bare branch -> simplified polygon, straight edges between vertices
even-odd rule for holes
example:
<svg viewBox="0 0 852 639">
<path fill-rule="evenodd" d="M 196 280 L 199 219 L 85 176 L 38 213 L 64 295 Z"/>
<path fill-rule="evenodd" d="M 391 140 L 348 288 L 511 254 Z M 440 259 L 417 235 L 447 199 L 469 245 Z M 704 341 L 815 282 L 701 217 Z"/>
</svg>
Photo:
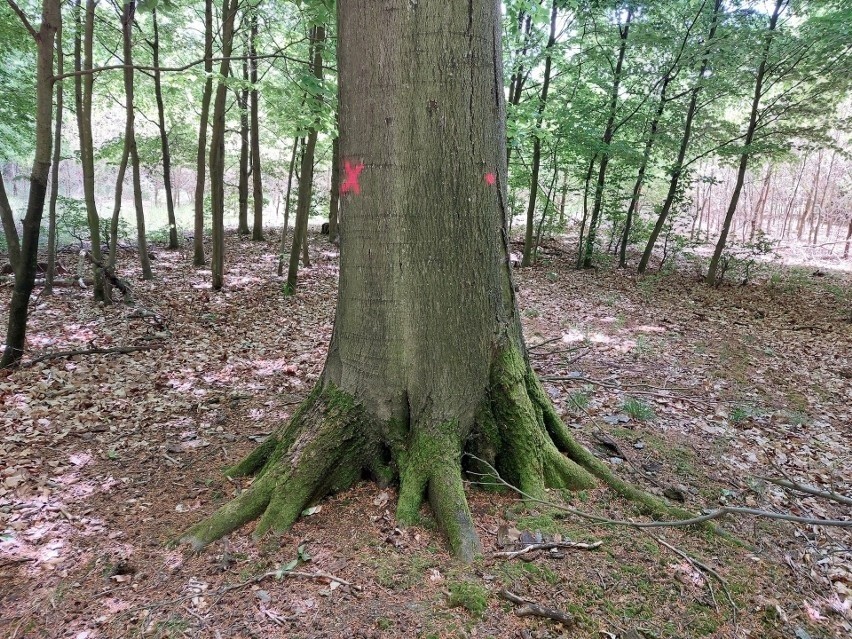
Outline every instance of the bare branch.
<svg viewBox="0 0 852 639">
<path fill-rule="evenodd" d="M 18 6 L 14 0 L 7 0 L 8 4 L 11 8 L 18 16 L 21 21 L 32 37 L 37 41 L 39 36 L 37 31 L 33 27 L 24 13 Z"/>
</svg>

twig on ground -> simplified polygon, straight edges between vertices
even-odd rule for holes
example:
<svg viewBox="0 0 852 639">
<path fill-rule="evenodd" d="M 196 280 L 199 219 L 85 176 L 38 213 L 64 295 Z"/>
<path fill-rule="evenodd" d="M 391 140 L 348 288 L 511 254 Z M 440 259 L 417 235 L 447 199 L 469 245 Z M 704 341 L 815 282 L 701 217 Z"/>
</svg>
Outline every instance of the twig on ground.
<svg viewBox="0 0 852 639">
<path fill-rule="evenodd" d="M 791 490 L 824 498 L 848 505 L 852 505 L 852 498 L 837 493 L 833 491 L 826 491 L 788 479 L 782 479 L 760 476 L 756 476 L 757 479 L 771 483 Z"/>
<path fill-rule="evenodd" d="M 583 518 L 603 524 L 626 526 L 638 528 L 673 527 L 684 527 L 691 526 L 717 519 L 729 514 L 736 514 L 747 515 L 811 525 L 819 525 L 833 527 L 852 527 L 852 520 L 831 520 L 816 518 L 806 518 L 787 514 L 742 507 L 724 507 L 712 510 L 692 518 L 681 520 L 640 522 L 617 520 L 584 512 L 564 505 L 534 497 L 502 479 L 496 469 L 487 461 L 469 453 L 464 454 L 481 463 L 491 472 L 487 474 L 468 471 L 472 475 L 485 476 L 494 478 L 497 482 L 470 482 L 475 484 L 492 486 L 501 485 L 510 489 L 531 502 L 543 504 Z"/>
<path fill-rule="evenodd" d="M 726 580 L 716 571 L 704 563 L 696 559 L 659 537 L 653 535 L 647 531 L 643 531 L 655 541 L 664 546 L 676 554 L 684 559 L 697 569 L 709 575 L 718 581 L 722 588 L 732 608 L 734 625 L 736 622 L 738 609 L 728 588 Z M 711 585 L 710 590 L 712 598 L 715 604 L 715 598 Z"/>
<path fill-rule="evenodd" d="M 514 551 L 505 551 L 495 552 L 493 556 L 510 559 L 518 557 L 527 553 L 540 550 L 563 549 L 569 549 L 592 550 L 599 547 L 604 543 L 601 541 L 596 541 L 592 543 L 568 542 L 549 542 L 529 544 L 520 550 Z"/>
<path fill-rule="evenodd" d="M 594 433 L 597 439 L 607 446 L 611 446 L 619 456 L 623 459 L 641 476 L 660 488 L 665 490 L 667 487 L 658 481 L 649 474 L 641 470 L 623 450 L 615 440 L 610 437 L 600 429 Z M 599 422 L 584 409 L 582 409 L 586 416 L 593 421 L 594 424 Z"/>
<path fill-rule="evenodd" d="M 583 382 L 609 389 L 627 392 L 633 395 L 642 395 L 660 398 L 670 400 L 677 400 L 700 405 L 705 405 L 709 402 L 696 397 L 687 397 L 672 395 L 661 392 L 650 390 L 643 390 L 635 388 L 634 386 L 643 386 L 648 387 L 648 384 L 627 385 L 613 384 L 593 379 L 578 375 L 569 375 L 567 376 L 544 376 L 540 377 L 540 381 L 557 382 Z M 659 389 L 669 391 L 678 391 L 683 389 Z"/>
<path fill-rule="evenodd" d="M 506 589 L 503 589 L 498 592 L 501 597 L 521 607 L 515 610 L 516 616 L 537 616 L 547 618 L 568 625 L 573 624 L 573 618 L 571 615 L 555 609 L 545 607 L 535 602 L 521 597 L 513 593 Z"/>
<path fill-rule="evenodd" d="M 40 362 L 49 360 L 81 355 L 122 353 L 123 354 L 150 350 L 161 347 L 161 344 L 154 344 L 106 348 L 93 347 L 92 348 L 50 352 L 33 358 L 22 364 L 22 367 L 28 367 Z"/>
<path fill-rule="evenodd" d="M 528 347 L 527 349 L 528 353 L 532 352 L 549 344 L 559 341 L 561 341 L 562 337 L 553 338 L 537 344 Z"/>
</svg>

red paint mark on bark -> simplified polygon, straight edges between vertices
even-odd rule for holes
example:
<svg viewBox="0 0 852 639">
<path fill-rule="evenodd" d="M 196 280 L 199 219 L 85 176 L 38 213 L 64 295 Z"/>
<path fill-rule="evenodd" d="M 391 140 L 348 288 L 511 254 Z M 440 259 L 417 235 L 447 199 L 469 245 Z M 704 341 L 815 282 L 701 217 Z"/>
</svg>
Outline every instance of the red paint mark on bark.
<svg viewBox="0 0 852 639">
<path fill-rule="evenodd" d="M 496 177 L 495 173 L 491 172 L 489 172 L 485 174 L 484 179 L 486 183 L 490 186 L 491 186 L 495 185 L 496 181 Z"/>
<path fill-rule="evenodd" d="M 360 186 L 358 180 L 360 174 L 364 168 L 363 162 L 353 166 L 353 164 L 348 160 L 344 162 L 345 179 L 340 188 L 341 195 L 351 192 L 355 194 L 360 194 L 361 192 Z"/>
</svg>

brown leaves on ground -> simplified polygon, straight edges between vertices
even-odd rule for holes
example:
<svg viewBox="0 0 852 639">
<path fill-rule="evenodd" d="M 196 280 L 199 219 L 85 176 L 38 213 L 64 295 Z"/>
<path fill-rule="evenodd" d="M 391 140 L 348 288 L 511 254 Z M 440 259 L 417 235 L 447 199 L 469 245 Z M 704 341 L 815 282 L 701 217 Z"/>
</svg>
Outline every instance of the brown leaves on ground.
<svg viewBox="0 0 852 639">
<path fill-rule="evenodd" d="M 469 568 L 451 562 L 426 510 L 423 526 L 402 530 L 393 519 L 396 494 L 368 482 L 329 500 L 282 536 L 253 542 L 249 526 L 197 556 L 165 544 L 247 484 L 223 479 L 220 470 L 239 460 L 291 415 L 320 373 L 332 327 L 338 255 L 323 237 L 312 237 L 313 268 L 301 270 L 298 294 L 285 298 L 275 273 L 278 241 L 270 232 L 267 245 L 229 237 L 226 290 L 213 293 L 208 272 L 193 270 L 188 254 L 158 251 L 156 281 L 134 283 L 138 307 L 98 306 L 75 288 L 38 299 L 32 313 L 28 355 L 80 348 L 162 344 L 156 350 L 45 361 L 0 378 L 0 634 L 18 637 L 453 637 L 698 637 L 842 636 L 852 624 L 852 537 L 848 531 L 746 519 L 728 521 L 730 530 L 755 547 L 743 550 L 697 532 L 665 530 L 658 536 L 714 569 L 725 581 L 739 609 L 735 615 L 715 578 L 639 531 L 590 525 L 544 507 L 526 508 L 510 495 L 470 491 L 471 507 L 485 547 L 485 559 Z M 757 477 L 775 477 L 852 495 L 852 419 L 850 278 L 837 272 L 815 280 L 805 271 L 785 271 L 759 285 L 712 290 L 683 275 L 643 277 L 600 271 L 574 272 L 564 246 L 552 245 L 537 268 L 516 271 L 522 315 L 534 363 L 557 407 L 585 444 L 626 478 L 657 494 L 677 495 L 690 510 L 729 504 L 835 519 L 850 518 L 849 506 L 786 490 Z M 501 531 L 517 531 L 518 540 L 604 541 L 598 549 L 529 553 L 510 560 L 494 556 Z M 564 497 L 576 508 L 619 518 L 640 517 L 631 505 L 600 489 Z M 570 632 L 551 620 L 518 616 L 496 596 L 503 589 L 573 617 Z M 336 576 L 351 586 L 323 577 L 294 577 L 294 573 Z M 0 288 L 0 301 L 8 302 L 9 286 Z"/>
</svg>

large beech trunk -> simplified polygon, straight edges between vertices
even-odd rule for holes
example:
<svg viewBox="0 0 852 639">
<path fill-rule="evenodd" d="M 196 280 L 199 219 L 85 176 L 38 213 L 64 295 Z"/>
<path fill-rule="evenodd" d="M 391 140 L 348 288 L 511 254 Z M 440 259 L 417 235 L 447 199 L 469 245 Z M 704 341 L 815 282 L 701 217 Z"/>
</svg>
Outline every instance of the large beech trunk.
<svg viewBox="0 0 852 639">
<path fill-rule="evenodd" d="M 351 0 L 338 4 L 341 179 L 341 273 L 335 327 L 322 379 L 291 421 L 228 473 L 232 476 L 258 473 L 250 488 L 185 534 L 184 541 L 200 547 L 259 516 L 255 535 L 288 529 L 306 505 L 350 485 L 367 472 L 383 482 L 399 482 L 397 516 L 401 524 L 417 523 L 421 506 L 427 500 L 457 557 L 470 561 L 480 549 L 461 480 L 467 451 L 494 464 L 501 474 L 530 495 L 542 496 L 546 487 L 589 487 L 596 475 L 657 511 L 666 510 L 662 503 L 624 484 L 573 439 L 557 415 L 527 360 L 508 259 L 506 228 L 505 114 L 500 53 L 500 3 L 496 0 L 473 0 L 469 3 Z"/>
</svg>

